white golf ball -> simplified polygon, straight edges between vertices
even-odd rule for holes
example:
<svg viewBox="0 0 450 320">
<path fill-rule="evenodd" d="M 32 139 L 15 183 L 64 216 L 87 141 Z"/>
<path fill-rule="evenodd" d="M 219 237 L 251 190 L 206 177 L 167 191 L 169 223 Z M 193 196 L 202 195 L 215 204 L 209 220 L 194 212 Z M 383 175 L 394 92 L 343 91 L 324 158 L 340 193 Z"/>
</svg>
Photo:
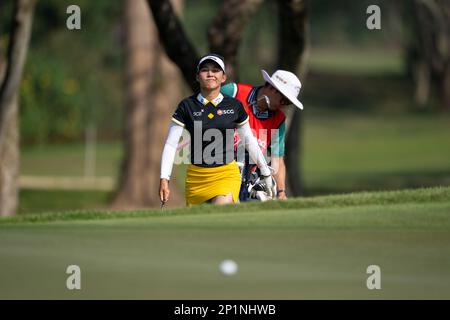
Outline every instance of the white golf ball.
<svg viewBox="0 0 450 320">
<path fill-rule="evenodd" d="M 220 272 L 225 275 L 228 276 L 234 275 L 237 272 L 238 268 L 238 267 L 235 261 L 228 259 L 223 261 L 222 261 L 220 265 Z"/>
</svg>

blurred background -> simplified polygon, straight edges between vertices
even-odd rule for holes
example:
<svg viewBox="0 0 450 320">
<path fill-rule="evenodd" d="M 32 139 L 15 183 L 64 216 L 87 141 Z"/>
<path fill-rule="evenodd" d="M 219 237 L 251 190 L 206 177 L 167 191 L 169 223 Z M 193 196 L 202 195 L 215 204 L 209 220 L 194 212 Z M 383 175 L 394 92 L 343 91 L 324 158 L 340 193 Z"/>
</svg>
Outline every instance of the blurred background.
<svg viewBox="0 0 450 320">
<path fill-rule="evenodd" d="M 300 167 L 303 196 L 352 192 L 364 190 L 388 190 L 429 186 L 450 185 L 450 175 L 449 58 L 448 19 L 442 23 L 431 24 L 449 16 L 448 5 L 443 1 L 429 1 L 434 7 L 428 11 L 425 1 L 371 1 L 349 0 L 335 1 L 316 0 L 307 2 L 307 45 L 302 55 L 302 63 L 296 71 L 303 85 L 299 96 L 305 107 L 302 113 L 300 136 Z M 162 94 L 149 97 L 147 108 L 152 111 L 152 103 L 159 99 L 160 108 L 149 117 L 156 117 L 163 112 L 166 116 L 157 129 L 159 136 L 148 132 L 148 139 L 156 139 L 158 146 L 153 149 L 142 148 L 135 152 L 145 153 L 157 162 L 172 112 L 178 100 L 192 92 L 177 69 L 163 53 L 147 2 L 139 0 L 141 7 L 130 8 L 129 1 L 41 0 L 36 2 L 27 57 L 19 89 L 19 115 L 20 149 L 18 214 L 80 209 L 115 208 L 114 204 L 130 207 L 146 206 L 142 203 L 132 204 L 133 195 L 121 196 L 121 187 L 132 181 L 124 177 L 127 160 L 133 152 L 126 141 L 131 122 L 126 120 L 130 98 L 130 59 L 135 51 L 133 43 L 143 37 L 148 52 L 157 56 L 149 70 L 160 64 L 169 69 L 149 72 L 153 88 L 163 87 Z M 262 85 L 261 68 L 273 73 L 277 68 L 279 22 L 276 1 L 262 1 L 244 28 L 238 52 L 239 82 Z M 200 56 L 209 51 L 207 30 L 224 2 L 216 0 L 186 0 L 173 2 L 187 36 Z M 0 70 L 5 69 L 14 1 L 0 1 Z M 66 8 L 74 3 L 81 8 L 81 30 L 68 30 Z M 381 7 L 381 29 L 370 30 L 365 26 L 369 15 L 366 10 L 371 3 Z M 175 166 L 176 178 L 172 185 L 179 186 L 174 204 L 182 205 L 184 166 Z M 157 178 L 149 175 L 143 193 L 157 194 Z M 423 39 L 431 33 L 431 43 L 439 47 L 439 34 L 447 49 L 439 53 Z M 148 16 L 143 25 L 130 27 L 130 20 L 139 21 L 138 12 Z M 166 81 L 158 81 L 163 73 Z M 130 35 L 136 29 L 137 36 Z"/>
</svg>

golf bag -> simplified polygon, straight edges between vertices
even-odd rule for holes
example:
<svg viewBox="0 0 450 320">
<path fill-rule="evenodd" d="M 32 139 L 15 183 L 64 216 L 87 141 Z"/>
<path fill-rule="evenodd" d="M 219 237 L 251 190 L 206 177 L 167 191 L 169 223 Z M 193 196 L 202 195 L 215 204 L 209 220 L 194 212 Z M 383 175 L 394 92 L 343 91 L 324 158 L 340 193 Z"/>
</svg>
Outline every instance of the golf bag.
<svg viewBox="0 0 450 320">
<path fill-rule="evenodd" d="M 251 165 L 242 163 L 238 163 L 241 173 L 241 187 L 239 197 L 240 202 L 255 201 L 263 201 L 271 200 L 267 192 L 267 187 L 265 183 L 261 177 L 259 169 L 255 165 Z M 272 194 L 276 196 L 276 182 L 272 177 Z"/>
</svg>

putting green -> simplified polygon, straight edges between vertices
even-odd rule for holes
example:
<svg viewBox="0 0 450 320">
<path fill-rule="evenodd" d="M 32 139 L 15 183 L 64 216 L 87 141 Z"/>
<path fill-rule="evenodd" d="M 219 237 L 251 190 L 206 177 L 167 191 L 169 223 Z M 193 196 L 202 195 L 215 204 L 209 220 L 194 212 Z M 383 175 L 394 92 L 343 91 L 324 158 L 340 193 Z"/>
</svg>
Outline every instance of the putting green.
<svg viewBox="0 0 450 320">
<path fill-rule="evenodd" d="M 95 213 L 86 221 L 86 213 L 73 213 L 70 220 L 65 220 L 63 213 L 32 222 L 17 218 L 0 220 L 0 299 L 53 298 L 74 299 L 306 299 L 450 299 L 450 188 L 435 188 L 383 193 L 364 193 L 340 196 L 294 199 L 284 203 L 257 204 L 222 207 L 204 206 L 191 209 L 117 214 Z M 81 269 L 81 290 L 67 290 L 66 285 L 66 267 L 77 264 Z M 369 290 L 365 284 L 369 275 L 366 271 L 369 265 L 378 265 L 381 269 L 381 290 Z M 239 268 L 235 276 L 226 277 L 219 273 L 219 263 L 225 259 L 234 259 Z"/>
</svg>

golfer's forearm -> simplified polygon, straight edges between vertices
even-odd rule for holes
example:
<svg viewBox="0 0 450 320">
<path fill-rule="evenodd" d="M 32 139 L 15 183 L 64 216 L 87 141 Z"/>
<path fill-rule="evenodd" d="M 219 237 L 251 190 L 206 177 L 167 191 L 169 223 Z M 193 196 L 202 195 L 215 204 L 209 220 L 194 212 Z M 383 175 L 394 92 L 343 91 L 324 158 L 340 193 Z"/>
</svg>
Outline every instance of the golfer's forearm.
<svg viewBox="0 0 450 320">
<path fill-rule="evenodd" d="M 257 165 L 260 170 L 262 175 L 267 176 L 271 175 L 270 167 L 269 168 L 262 152 L 255 137 L 254 137 L 252 132 L 248 123 L 238 127 L 238 133 L 241 138 L 245 142 L 245 147 L 248 151 L 250 157 Z"/>
<path fill-rule="evenodd" d="M 179 125 L 172 123 L 169 128 L 169 131 L 163 151 L 161 159 L 161 163 L 160 178 L 170 180 L 170 178 L 172 171 L 178 143 L 183 131 L 183 127 Z"/>
</svg>

